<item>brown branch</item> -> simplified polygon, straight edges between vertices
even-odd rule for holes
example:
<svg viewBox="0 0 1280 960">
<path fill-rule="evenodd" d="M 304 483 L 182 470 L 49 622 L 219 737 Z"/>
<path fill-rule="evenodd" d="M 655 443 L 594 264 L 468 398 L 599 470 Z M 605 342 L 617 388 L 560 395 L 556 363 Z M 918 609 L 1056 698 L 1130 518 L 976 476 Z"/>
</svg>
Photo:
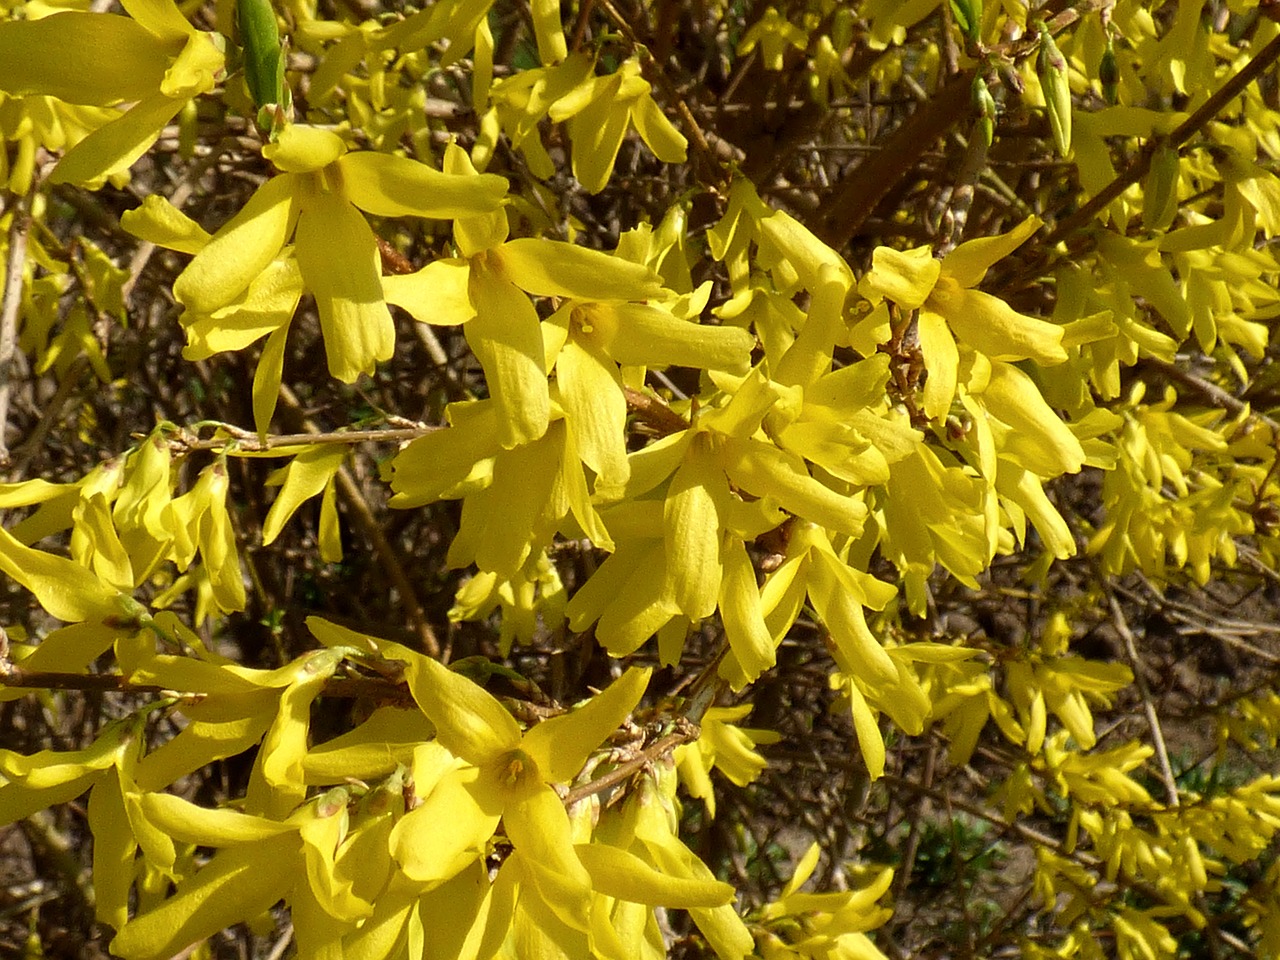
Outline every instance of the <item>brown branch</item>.
<svg viewBox="0 0 1280 960">
<path fill-rule="evenodd" d="M 231 425 L 219 424 L 218 429 L 231 435 L 201 439 L 182 434 L 170 439 L 170 445 L 184 452 L 202 450 L 224 450 L 233 456 L 237 452 L 262 452 L 274 449 L 325 443 L 334 444 L 356 444 L 366 442 L 406 442 L 428 434 L 442 428 L 425 424 L 404 428 L 390 428 L 269 435 L 263 438 L 252 432 Z"/>
<path fill-rule="evenodd" d="M 125 676 L 115 674 L 84 674 L 60 672 L 27 671 L 15 665 L 6 673 L 0 674 L 0 688 L 91 691 L 110 693 L 141 693 L 158 694 L 167 689 L 156 685 L 131 683 Z"/>
<path fill-rule="evenodd" d="M 659 399 L 631 388 L 623 387 L 628 409 L 656 431 L 664 436 L 689 429 L 690 423 Z"/>
<path fill-rule="evenodd" d="M 1126 653 L 1132 667 L 1135 685 L 1138 689 L 1146 719 L 1151 732 L 1166 797 L 1171 807 L 1178 807 L 1180 803 L 1179 793 L 1169 758 L 1167 747 L 1151 693 L 1143 673 L 1134 635 L 1114 594 L 1109 592 L 1108 597 L 1114 626 L 1124 642 Z"/>
<path fill-rule="evenodd" d="M 426 654 L 437 659 L 441 658 L 442 648 L 429 622 L 397 551 L 388 540 L 348 468 L 341 465 L 336 474 L 336 490 L 346 505 L 355 524 L 370 541 L 381 564 L 397 593 L 409 626 L 417 636 Z M 301 403 L 289 388 L 282 384 L 280 388 L 281 400 L 291 413 L 301 421 L 306 433 L 302 436 L 321 436 L 325 435 L 304 415 Z"/>
<path fill-rule="evenodd" d="M 971 70 L 952 76 L 934 97 L 921 105 L 889 136 L 882 149 L 870 155 L 844 176 L 841 186 L 824 206 L 829 211 L 813 229 L 819 238 L 836 250 L 843 248 L 857 232 L 879 203 L 902 179 L 912 173 L 919 157 L 953 126 L 970 115 L 969 102 L 973 74 Z"/>
<path fill-rule="evenodd" d="M 663 757 L 680 745 L 697 740 L 701 729 L 697 724 L 679 717 L 676 722 L 676 730 L 653 743 L 636 756 L 600 777 L 572 789 L 564 796 L 564 803 L 569 806 L 623 783 L 646 766 Z"/>
<path fill-rule="evenodd" d="M 1091 223 L 1096 216 L 1133 184 L 1145 177 L 1155 153 L 1161 147 L 1176 149 L 1197 133 L 1280 56 L 1280 36 L 1277 36 L 1252 58 L 1240 72 L 1233 75 L 1190 116 L 1164 138 L 1150 138 L 1134 161 L 1101 191 L 1066 219 L 1062 221 L 1044 238 L 1043 249 L 1050 249 L 1062 240 Z"/>
<path fill-rule="evenodd" d="M 6 438 L 13 369 L 16 347 L 18 314 L 21 306 L 28 233 L 31 227 L 31 203 L 37 188 L 35 177 L 25 195 L 15 196 L 11 209 L 11 220 L 8 237 L 8 251 L 2 299 L 0 299 L 0 467 L 8 467 L 10 459 Z"/>
</svg>

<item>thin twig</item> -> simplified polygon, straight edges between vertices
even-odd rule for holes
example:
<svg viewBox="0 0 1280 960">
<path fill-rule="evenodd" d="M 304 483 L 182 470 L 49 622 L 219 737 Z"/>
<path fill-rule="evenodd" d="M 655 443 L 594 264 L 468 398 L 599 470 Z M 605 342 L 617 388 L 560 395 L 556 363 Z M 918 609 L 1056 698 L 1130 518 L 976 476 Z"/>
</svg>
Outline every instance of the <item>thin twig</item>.
<svg viewBox="0 0 1280 960">
<path fill-rule="evenodd" d="M 564 798 L 565 806 L 570 806 L 624 782 L 643 768 L 668 754 L 680 745 L 697 740 L 700 733 L 698 725 L 682 718 L 677 720 L 676 730 L 656 741 L 638 754 L 602 776 L 568 791 Z"/>
<path fill-rule="evenodd" d="M 238 452 L 262 452 L 275 449 L 320 444 L 356 444 L 366 442 L 402 443 L 424 436 L 442 428 L 424 424 L 412 427 L 353 430 L 308 433 L 278 434 L 259 437 L 256 433 L 232 426 L 219 424 L 218 430 L 229 435 L 202 439 L 181 433 L 169 439 L 170 446 L 182 451 L 224 450 L 232 455 Z"/>
<path fill-rule="evenodd" d="M 1280 36 L 1277 36 L 1260 51 L 1237 73 L 1233 75 L 1181 124 L 1164 138 L 1151 138 L 1130 165 L 1121 172 L 1101 191 L 1052 229 L 1042 242 L 1042 249 L 1049 250 L 1061 241 L 1092 222 L 1096 216 L 1133 184 L 1145 177 L 1156 151 L 1164 146 L 1175 150 L 1197 133 L 1280 56 Z"/>
<path fill-rule="evenodd" d="M 0 467 L 8 467 L 10 459 L 6 438 L 13 369 L 16 347 L 18 314 L 21 304 L 28 235 L 31 225 L 31 202 L 38 187 L 34 176 L 26 194 L 16 196 L 11 207 L 11 222 L 9 227 L 5 277 L 2 300 L 0 300 Z"/>
<path fill-rule="evenodd" d="M 337 492 L 347 506 L 353 520 L 370 542 L 397 593 L 410 627 L 418 637 L 425 653 L 434 658 L 439 658 L 443 650 L 416 595 L 416 591 L 401 562 L 397 551 L 392 547 L 349 469 L 344 464 L 335 474 Z M 305 416 L 301 403 L 288 386 L 281 384 L 279 392 L 282 402 L 301 420 L 307 435 L 322 435 L 321 431 Z"/>
<path fill-rule="evenodd" d="M 1178 807 L 1180 803 L 1179 791 L 1169 758 L 1165 740 L 1149 687 L 1142 672 L 1142 666 L 1138 654 L 1134 635 L 1114 594 L 1109 592 L 1108 598 L 1115 627 L 1122 639 L 1133 671 L 1135 684 L 1139 692 L 1148 724 L 1151 730 L 1153 742 L 1167 799 L 1171 807 Z"/>
</svg>

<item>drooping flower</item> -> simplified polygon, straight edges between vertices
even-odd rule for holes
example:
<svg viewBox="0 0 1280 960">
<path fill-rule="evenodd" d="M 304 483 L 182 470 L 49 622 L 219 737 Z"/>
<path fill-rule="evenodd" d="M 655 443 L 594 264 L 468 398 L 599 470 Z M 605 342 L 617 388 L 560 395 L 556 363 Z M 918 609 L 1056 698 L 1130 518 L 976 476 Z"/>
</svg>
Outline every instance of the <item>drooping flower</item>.
<svg viewBox="0 0 1280 960">
<path fill-rule="evenodd" d="M 191 99 L 212 90 L 224 70 L 223 39 L 217 34 L 195 30 L 171 0 L 122 0 L 128 16 L 73 11 L 0 23 L 0 91 L 15 96 L 47 95 L 70 104 L 104 107 L 132 103 L 125 112 L 81 139 L 65 155 L 51 176 L 51 182 L 92 184 L 128 169 L 155 141 L 163 129 Z M 91 56 L 67 56 L 67 50 L 93 51 Z"/>
</svg>

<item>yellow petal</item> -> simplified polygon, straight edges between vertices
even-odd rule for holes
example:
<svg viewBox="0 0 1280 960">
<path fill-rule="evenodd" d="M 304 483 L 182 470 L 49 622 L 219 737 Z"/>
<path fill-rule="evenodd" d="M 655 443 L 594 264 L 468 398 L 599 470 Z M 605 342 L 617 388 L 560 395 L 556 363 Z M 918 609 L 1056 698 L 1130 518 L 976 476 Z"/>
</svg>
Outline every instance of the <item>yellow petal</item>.
<svg viewBox="0 0 1280 960">
<path fill-rule="evenodd" d="M 258 189 L 244 207 L 217 233 L 174 282 L 174 297 L 194 314 L 210 314 L 234 300 L 275 258 L 283 246 L 291 226 L 295 181 L 293 175 L 284 175 L 271 180 Z"/>
<path fill-rule="evenodd" d="M 981 397 L 992 414 L 1013 428 L 1012 433 L 1006 440 L 1005 448 L 1026 466 L 1047 478 L 1063 473 L 1074 473 L 1080 470 L 1086 459 L 1081 443 L 1062 420 L 1054 413 L 1030 377 L 1011 364 L 997 362 L 992 364 L 990 380 Z"/>
<path fill-rule="evenodd" d="M 407 661 L 405 675 L 415 700 L 436 727 L 438 741 L 455 755 L 477 766 L 490 762 L 520 745 L 520 731 L 515 721 L 496 699 L 470 680 L 426 657 L 415 655 Z"/>
<path fill-rule="evenodd" d="M 176 840 L 201 846 L 220 847 L 260 842 L 298 829 L 292 824 L 249 815 L 228 808 L 206 808 L 171 794 L 145 792 L 140 797 L 141 811 L 149 821 Z"/>
<path fill-rule="evenodd" d="M 722 573 L 720 555 L 721 522 L 712 489 L 727 486 L 725 477 L 706 455 L 701 455 L 696 450 L 676 471 L 667 494 L 664 510 L 664 541 L 667 559 L 667 589 L 677 608 L 695 622 L 712 614 L 716 608 Z"/>
<path fill-rule="evenodd" d="M 395 327 L 383 297 L 377 240 L 365 219 L 348 201 L 334 194 L 326 194 L 308 203 L 299 217 L 295 253 L 304 281 L 315 297 L 321 323 L 330 374 L 347 384 L 374 372 L 377 362 L 389 359 L 394 351 Z"/>
<path fill-rule="evenodd" d="M 575 929 L 587 930 L 592 879 L 576 855 L 570 823 L 563 804 L 558 795 L 548 787 L 540 785 L 506 805 L 503 820 L 508 836 L 521 855 L 523 864 L 544 901 L 561 920 Z"/>
<path fill-rule="evenodd" d="M 190 254 L 197 254 L 210 240 L 211 235 L 162 196 L 150 194 L 143 198 L 141 206 L 125 212 L 120 217 L 120 226 L 136 237 L 163 247 Z"/>
<path fill-rule="evenodd" d="M 654 154 L 656 158 L 665 163 L 683 163 L 687 155 L 687 140 L 663 113 L 651 96 L 642 96 L 637 100 L 632 112 L 632 119 L 641 137 Z"/>
<path fill-rule="evenodd" d="M 181 48 L 158 39 L 129 17 L 95 13 L 65 12 L 39 19 L 9 20 L 0 24 L 0 89 L 12 96 L 47 95 L 69 103 L 105 106 L 151 98 L 158 91 L 170 58 Z M 77 55 L 69 55 L 69 51 L 85 51 Z"/>
<path fill-rule="evenodd" d="M 361 151 L 343 156 L 337 164 L 342 176 L 342 190 L 349 200 L 361 209 L 378 216 L 394 217 L 409 216 L 448 219 L 485 214 L 497 210 L 506 194 L 508 186 L 505 178 L 491 174 L 469 176 L 443 173 L 415 160 L 371 151 Z"/>
<path fill-rule="evenodd" d="M 736 892 L 731 885 L 720 881 L 671 876 L 659 871 L 628 851 L 602 843 L 578 844 L 576 849 L 580 859 L 590 875 L 593 888 L 598 892 L 618 899 L 671 908 L 711 907 L 732 903 Z"/>
<path fill-rule="evenodd" d="M 989 268 L 1019 247 L 1039 229 L 1043 222 L 1038 217 L 1030 216 L 1012 230 L 1000 236 L 979 238 L 962 243 L 943 259 L 941 269 L 942 276 L 950 277 L 963 288 L 975 287 L 981 282 Z"/>
<path fill-rule="evenodd" d="M 920 307 L 929 296 L 942 270 L 942 265 L 934 258 L 930 247 L 918 247 L 904 252 L 886 247 L 877 247 L 873 252 L 873 268 L 859 283 L 858 290 L 865 297 L 883 297 L 893 301 L 907 311 Z"/>
<path fill-rule="evenodd" d="M 954 399 L 958 380 L 959 352 L 954 338 L 943 317 L 933 311 L 925 309 L 919 312 L 917 327 L 921 352 L 928 375 L 923 392 L 923 409 L 931 421 L 943 418 L 949 413 Z"/>
<path fill-rule="evenodd" d="M 93 838 L 93 887 L 95 895 L 95 918 L 116 929 L 123 927 L 128 917 L 129 895 L 133 880 L 137 845 L 130 827 L 118 772 L 114 769 L 94 786 L 88 801 L 88 822 Z"/>
<path fill-rule="evenodd" d="M 743 675 L 748 682 L 775 664 L 775 650 L 773 640 L 763 616 L 754 568 L 742 542 L 736 538 L 730 538 L 721 554 L 724 565 L 724 574 L 720 589 L 719 606 L 732 652 Z"/>
<path fill-rule="evenodd" d="M 142 25 L 149 32 L 160 39 L 183 41 L 196 31 L 182 14 L 173 0 L 122 0 L 121 5 L 132 19 Z"/>
<path fill-rule="evenodd" d="M 550 411 L 543 344 L 537 312 L 522 291 L 486 269 L 472 271 L 470 293 L 477 314 L 464 328 L 468 342 L 483 367 L 491 396 L 499 412 L 499 437 L 504 448 L 536 440 L 546 432 Z"/>
<path fill-rule="evenodd" d="M 179 884 L 175 894 L 158 907 L 139 915 L 126 924 L 110 945 L 112 953 L 126 960 L 163 960 L 233 924 L 259 916 L 281 898 L 292 886 L 298 866 L 300 841 L 295 833 L 253 844 L 224 850 L 193 876 Z"/>
<path fill-rule="evenodd" d="M 393 857 L 405 875 L 414 881 L 433 885 L 446 881 L 483 856 L 500 818 L 501 808 L 486 807 L 477 800 L 485 794 L 472 788 L 478 774 L 473 767 L 464 773 L 456 772 L 447 775 L 432 787 L 420 805 L 400 819 L 391 832 L 390 845 Z M 449 824 L 448 830 L 440 830 L 443 823 Z"/>
<path fill-rule="evenodd" d="M 616 363 L 592 349 L 591 341 L 581 342 L 571 337 L 560 351 L 556 366 L 560 403 L 564 409 L 568 428 L 582 462 L 596 472 L 605 483 L 626 483 L 630 473 L 625 440 L 627 409 L 621 378 Z"/>
<path fill-rule="evenodd" d="M 584 317 L 595 329 L 592 339 L 600 343 L 602 350 L 619 363 L 629 365 L 656 366 L 676 365 L 736 372 L 744 372 L 749 365 L 756 339 L 747 330 L 729 326 L 715 326 L 679 319 L 663 308 L 648 304 L 630 303 L 597 303 L 586 306 Z"/>
<path fill-rule="evenodd" d="M 336 161 L 346 153 L 347 147 L 342 138 L 332 131 L 304 124 L 288 124 L 280 132 L 277 141 L 264 145 L 262 155 L 282 171 L 293 173 L 307 173 L 319 170 Z"/>
<path fill-rule="evenodd" d="M 982 292 L 960 288 L 952 278 L 942 277 L 928 300 L 930 308 L 945 317 L 960 339 L 993 360 L 1012 360 L 1031 359 L 1045 366 L 1064 362 L 1068 356 L 1062 347 L 1063 327 L 1018 313 L 1002 300 Z"/>
<path fill-rule="evenodd" d="M 154 93 L 133 106 L 123 115 L 94 131 L 76 144 L 57 165 L 50 177 L 52 183 L 94 184 L 113 174 L 125 171 L 154 143 L 163 129 L 183 106 L 183 101 Z"/>
<path fill-rule="evenodd" d="M 574 176 L 588 193 L 596 194 L 604 189 L 613 170 L 619 150 L 630 122 L 629 105 L 610 96 L 596 98 L 568 122 L 568 132 L 573 145 L 571 162 Z"/>
<path fill-rule="evenodd" d="M 506 277 L 521 289 L 538 296 L 559 296 L 585 300 L 640 300 L 661 298 L 663 288 L 660 276 L 648 267 L 588 248 L 541 238 L 522 238 L 507 242 L 495 251 Z"/>
<path fill-rule="evenodd" d="M 347 452 L 344 445 L 334 444 L 317 444 L 305 448 L 292 459 L 277 475 L 282 486 L 280 492 L 269 511 L 263 526 L 263 545 L 270 544 L 278 537 L 284 526 L 303 502 L 321 493 L 342 464 Z"/>
<path fill-rule="evenodd" d="M 726 473 L 743 489 L 759 497 L 772 497 L 784 508 L 795 515 L 831 529 L 856 535 L 861 532 L 867 512 L 865 505 L 860 501 L 837 493 L 811 477 L 799 457 L 781 450 L 769 443 L 753 440 L 736 440 L 726 446 Z"/>
<path fill-rule="evenodd" d="M 290 257 L 271 261 L 252 281 L 246 291 L 231 304 L 206 315 L 185 314 L 182 319 L 188 342 L 183 351 L 184 360 L 204 360 L 217 353 L 242 349 L 262 337 L 288 326 L 304 290 L 302 277 L 296 260 Z"/>
<path fill-rule="evenodd" d="M 463 259 L 442 259 L 431 262 L 416 272 L 405 275 L 389 275 L 382 278 L 383 293 L 387 302 L 405 309 L 416 321 L 433 324 L 462 324 L 475 317 L 475 309 L 470 300 L 469 289 L 470 265 Z"/>
<path fill-rule="evenodd" d="M 49 614 L 60 620 L 73 622 L 102 619 L 120 611 L 118 599 L 122 596 L 116 589 L 104 583 L 89 570 L 71 560 L 24 546 L 0 527 L 0 568 L 12 579 L 33 593 L 40 604 Z"/>
<path fill-rule="evenodd" d="M 649 668 L 630 668 L 624 675 L 604 690 L 570 713 L 554 717 L 537 724 L 525 735 L 521 748 L 533 758 L 547 782 L 568 783 L 581 772 L 590 754 L 601 746 L 622 724 L 638 704 L 646 689 L 652 672 Z"/>
<path fill-rule="evenodd" d="M 169 66 L 160 85 L 160 92 L 166 96 L 185 100 L 211 91 L 225 66 L 225 56 L 214 41 L 214 34 L 189 30 L 185 37 L 185 43 L 179 55 Z"/>
</svg>

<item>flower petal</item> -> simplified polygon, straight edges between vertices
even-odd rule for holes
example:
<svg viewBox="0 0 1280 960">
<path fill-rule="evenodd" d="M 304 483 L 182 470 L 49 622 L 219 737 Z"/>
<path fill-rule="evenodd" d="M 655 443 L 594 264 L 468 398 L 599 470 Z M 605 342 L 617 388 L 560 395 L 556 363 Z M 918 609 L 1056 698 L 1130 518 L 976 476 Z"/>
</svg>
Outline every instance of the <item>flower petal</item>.
<svg viewBox="0 0 1280 960">
<path fill-rule="evenodd" d="M 643 300 L 661 298 L 663 290 L 660 276 L 648 267 L 588 248 L 541 238 L 522 238 L 507 242 L 495 251 L 507 278 L 521 289 L 538 296 L 559 296 L 587 300 Z"/>
<path fill-rule="evenodd" d="M 414 699 L 437 728 L 437 741 L 456 756 L 477 766 L 492 762 L 519 746 L 521 739 L 519 727 L 511 715 L 494 697 L 470 680 L 425 656 L 410 654 L 406 661 L 405 676 Z"/>
<path fill-rule="evenodd" d="M 343 191 L 352 203 L 371 214 L 390 217 L 410 216 L 448 219 L 489 213 L 498 209 L 509 188 L 504 177 L 490 174 L 470 176 L 446 174 L 415 160 L 371 151 L 362 151 L 345 155 L 336 163 L 342 175 Z"/>
<path fill-rule="evenodd" d="M 343 198 L 335 194 L 326 194 L 308 203 L 299 218 L 295 253 L 305 284 L 314 293 L 322 327 L 330 373 L 342 382 L 352 383 L 363 373 L 372 374 L 377 362 L 389 359 L 394 351 L 394 325 L 383 297 L 376 237 L 362 215 Z"/>
<path fill-rule="evenodd" d="M 906 311 L 920 307 L 929 296 L 941 272 L 942 266 L 934 257 L 931 248 L 921 246 L 904 252 L 886 247 L 878 247 L 874 250 L 872 270 L 863 277 L 858 288 L 863 297 L 883 297 L 893 301 Z"/>
<path fill-rule="evenodd" d="M 951 278 L 940 279 L 929 301 L 930 307 L 945 317 L 956 334 L 970 346 L 994 360 L 1014 360 L 1031 359 L 1043 365 L 1053 365 L 1067 360 L 1067 354 L 1061 345 L 1064 327 L 1018 313 L 1004 301 L 985 293 L 959 288 Z"/>
<path fill-rule="evenodd" d="M 209 314 L 231 302 L 267 267 L 283 247 L 291 225 L 295 176 L 286 174 L 271 180 L 258 189 L 237 215 L 225 224 L 174 282 L 174 297 L 190 311 L 197 314 Z"/>
<path fill-rule="evenodd" d="M 577 709 L 541 722 L 526 733 L 521 748 L 533 758 L 543 776 L 549 783 L 568 783 L 581 772 L 590 754 L 601 746 L 621 725 L 638 704 L 646 689 L 652 672 L 650 668 L 630 668 L 622 677 Z"/>
<path fill-rule="evenodd" d="M 164 127 L 180 111 L 184 101 L 155 93 L 137 103 L 121 116 L 92 132 L 68 151 L 57 165 L 49 178 L 52 183 L 91 184 L 128 169 L 155 141 Z"/>
<path fill-rule="evenodd" d="M 1043 223 L 1038 217 L 1030 216 L 1011 231 L 1000 236 L 979 238 L 962 243 L 944 258 L 941 269 L 942 275 L 952 278 L 963 288 L 977 287 L 990 267 L 1014 251 L 1036 232 Z"/>
<path fill-rule="evenodd" d="M 108 106 L 123 102 L 140 101 L 157 93 L 170 59 L 181 48 L 162 41 L 129 17 L 95 13 L 63 12 L 39 19 L 9 20 L 0 24 L 0 90 L 13 96 L 43 95 L 74 104 Z M 69 55 L 68 51 L 85 51 L 78 55 Z"/>
<path fill-rule="evenodd" d="M 470 293 L 478 315 L 463 327 L 467 340 L 483 367 L 491 396 L 499 410 L 500 437 L 503 446 L 508 448 L 537 439 L 545 433 L 549 421 L 550 407 L 543 342 L 537 313 L 525 294 L 487 269 L 472 271 Z"/>
<path fill-rule="evenodd" d="M 624 484 L 630 475 L 625 439 L 627 410 L 621 378 L 615 363 L 597 352 L 591 342 L 581 342 L 571 336 L 561 349 L 556 364 L 560 403 L 565 412 L 567 425 L 580 459 L 607 483 Z"/>
<path fill-rule="evenodd" d="M 262 150 L 262 155 L 282 171 L 293 173 L 307 173 L 319 170 L 336 161 L 347 152 L 346 143 L 333 131 L 304 124 L 288 124 L 281 130 L 276 142 L 266 144 Z"/>
<path fill-rule="evenodd" d="M 464 259 L 440 259 L 411 274 L 384 276 L 381 280 L 386 301 L 404 309 L 417 321 L 434 324 L 458 324 L 466 322 L 476 315 L 469 294 L 470 266 Z"/>
</svg>

